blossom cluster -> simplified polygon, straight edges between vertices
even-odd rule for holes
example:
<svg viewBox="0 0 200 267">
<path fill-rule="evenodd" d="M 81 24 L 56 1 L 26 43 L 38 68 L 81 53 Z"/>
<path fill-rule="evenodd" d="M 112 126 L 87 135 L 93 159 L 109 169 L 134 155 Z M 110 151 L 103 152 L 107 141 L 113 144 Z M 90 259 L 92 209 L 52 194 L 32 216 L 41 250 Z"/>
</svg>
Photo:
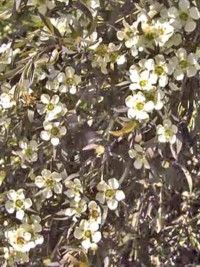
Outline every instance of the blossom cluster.
<svg viewBox="0 0 200 267">
<path fill-rule="evenodd" d="M 138 225 L 143 221 L 152 219 L 150 227 L 158 233 L 161 226 L 155 227 L 158 216 L 153 221 L 152 203 L 147 207 L 148 215 L 133 216 L 146 205 L 141 199 L 160 187 L 158 180 L 168 176 L 167 172 L 159 176 L 155 170 L 155 163 L 167 170 L 166 163 L 172 156 L 176 161 L 183 146 L 180 127 L 181 115 L 186 113 L 187 106 L 181 106 L 185 96 L 185 85 L 193 79 L 199 80 L 199 51 L 196 43 L 187 45 L 193 39 L 198 42 L 195 32 L 199 27 L 200 12 L 195 1 L 184 0 L 170 1 L 166 4 L 160 1 L 148 0 L 130 4 L 133 9 L 121 18 L 120 12 L 111 18 L 107 18 L 116 6 L 123 11 L 123 1 L 112 1 L 86 0 L 82 1 L 50 0 L 24 0 L 13 3 L 6 0 L 0 11 L 0 19 L 6 23 L 3 34 L 7 36 L 0 41 L 0 144 L 2 148 L 0 154 L 0 199 L 3 218 L 2 224 L 3 230 L 2 263 L 12 266 L 33 263 L 44 264 L 47 257 L 51 262 L 60 260 L 54 256 L 59 249 L 65 246 L 78 248 L 86 257 L 92 257 L 88 251 L 92 250 L 93 255 L 106 244 L 107 252 L 102 252 L 101 257 L 117 257 L 109 261 L 115 263 L 123 257 L 115 252 L 115 247 L 126 246 L 136 231 L 140 232 Z M 153 185 L 150 193 L 144 193 L 144 189 Z M 161 206 L 161 195 L 149 199 L 160 199 L 157 204 Z M 17 29 L 15 23 L 15 16 L 20 16 Z M 139 194 L 136 189 L 141 185 L 145 185 Z M 109 235 L 115 240 L 110 246 Z M 191 190 L 191 182 L 187 175 L 188 184 Z M 186 151 L 181 157 L 189 157 Z M 37 261 L 34 256 L 36 252 L 39 255 Z M 200 96 L 193 90 L 192 95 Z M 141 192 L 141 197 L 137 202 L 137 197 Z M 76 263 L 82 263 L 82 259 L 78 259 Z M 117 124 L 123 125 L 121 130 Z M 131 231 L 126 235 L 126 229 Z M 122 219 L 124 223 L 117 223 Z"/>
</svg>

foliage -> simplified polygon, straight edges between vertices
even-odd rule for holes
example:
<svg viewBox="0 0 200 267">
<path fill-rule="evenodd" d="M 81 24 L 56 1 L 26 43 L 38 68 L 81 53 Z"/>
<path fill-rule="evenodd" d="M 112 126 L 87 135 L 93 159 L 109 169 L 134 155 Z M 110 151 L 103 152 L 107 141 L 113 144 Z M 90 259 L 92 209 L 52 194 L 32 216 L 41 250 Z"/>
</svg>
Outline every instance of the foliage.
<svg viewBox="0 0 200 267">
<path fill-rule="evenodd" d="M 200 150 L 199 120 L 200 102 L 199 84 L 200 26 L 199 1 L 187 0 L 171 1 L 137 0 L 2 0 L 0 6 L 0 147 L 0 167 L 1 239 L 0 244 L 1 266 L 93 266 L 97 267 L 160 266 L 197 266 L 200 262 L 199 200 L 200 196 L 200 172 L 199 168 Z"/>
</svg>

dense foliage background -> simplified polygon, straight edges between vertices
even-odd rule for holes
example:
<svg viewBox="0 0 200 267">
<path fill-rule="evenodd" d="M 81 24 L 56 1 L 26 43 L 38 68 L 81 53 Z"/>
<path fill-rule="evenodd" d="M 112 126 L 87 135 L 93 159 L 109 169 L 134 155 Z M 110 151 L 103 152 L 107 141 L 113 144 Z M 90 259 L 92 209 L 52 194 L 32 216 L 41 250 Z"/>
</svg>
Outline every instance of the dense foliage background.
<svg viewBox="0 0 200 267">
<path fill-rule="evenodd" d="M 200 33 L 200 2 L 184 0 L 177 1 L 131 0 L 1 0 L 0 5 L 0 187 L 0 258 L 1 266 L 77 266 L 82 267 L 93 266 L 98 267 L 159 266 L 200 266 L 200 133 L 200 81 L 199 77 Z"/>
</svg>

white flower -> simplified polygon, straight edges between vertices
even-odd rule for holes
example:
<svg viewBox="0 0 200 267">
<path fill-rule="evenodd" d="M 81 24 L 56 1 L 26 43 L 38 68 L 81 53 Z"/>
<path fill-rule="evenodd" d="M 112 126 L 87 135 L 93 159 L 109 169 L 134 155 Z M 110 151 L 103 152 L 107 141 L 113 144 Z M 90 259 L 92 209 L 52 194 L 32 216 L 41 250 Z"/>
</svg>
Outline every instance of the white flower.
<svg viewBox="0 0 200 267">
<path fill-rule="evenodd" d="M 11 189 L 12 190 L 9 190 L 7 194 L 8 200 L 5 204 L 5 209 L 6 207 L 7 212 L 12 214 L 13 213 L 16 211 L 16 218 L 20 220 L 22 220 L 25 214 L 24 210 L 25 210 L 29 209 L 32 205 L 32 202 L 30 198 L 25 198 L 24 191 L 23 189 L 20 189 L 16 191 Z"/>
<path fill-rule="evenodd" d="M 71 200 L 70 201 L 70 207 L 65 210 L 65 214 L 66 216 L 70 216 L 70 217 L 72 216 L 74 221 L 78 220 L 77 219 L 77 217 L 80 217 L 82 213 L 84 213 L 87 209 L 87 205 L 85 200 L 83 199 L 78 200 L 80 201 L 76 201 L 73 199 Z"/>
<path fill-rule="evenodd" d="M 117 36 L 118 40 L 123 41 L 125 41 L 125 45 L 127 48 L 131 48 L 135 46 L 138 42 L 138 38 L 139 38 L 138 34 L 138 30 L 137 29 L 138 23 L 136 22 L 131 25 L 129 25 L 124 19 L 123 22 L 124 29 L 117 32 Z"/>
<path fill-rule="evenodd" d="M 162 109 L 162 108 L 164 104 L 164 95 L 165 95 L 163 91 L 163 90 L 158 89 L 155 87 L 154 86 L 151 90 L 147 91 L 144 92 L 144 93 L 146 100 L 147 105 L 152 105 L 153 102 L 154 108 L 155 110 L 159 110 Z"/>
<path fill-rule="evenodd" d="M 12 247 L 8 246 L 10 247 L 4 247 L 3 250 L 4 255 L 3 256 L 6 261 L 7 262 L 9 266 L 15 266 L 17 262 L 19 264 L 27 263 L 29 260 L 29 256 L 28 252 L 23 252 L 17 251 Z"/>
<path fill-rule="evenodd" d="M 53 95 L 51 99 L 48 94 L 42 94 L 41 97 L 41 103 L 42 101 L 43 105 L 38 105 L 37 109 L 39 114 L 43 114 L 46 113 L 45 120 L 50 121 L 51 121 L 57 118 L 58 116 L 58 114 L 60 114 L 62 110 L 62 107 L 59 101 L 60 101 L 60 99 L 58 95 Z"/>
<path fill-rule="evenodd" d="M 62 82 L 62 84 L 59 89 L 61 93 L 71 92 L 69 93 L 74 94 L 76 94 L 78 86 L 81 82 L 81 77 L 79 75 L 75 74 L 75 69 L 71 67 L 66 67 L 65 72 L 66 73 L 62 73 L 62 72 L 58 74 L 58 79 L 61 84 Z"/>
<path fill-rule="evenodd" d="M 183 80 L 185 73 L 187 77 L 192 77 L 196 75 L 198 69 L 199 71 L 200 67 L 198 63 L 198 57 L 194 53 L 190 53 L 188 56 L 186 50 L 183 48 L 179 48 L 176 52 L 176 57 L 174 57 L 171 59 L 171 63 L 173 63 L 175 67 L 174 76 L 175 79 L 179 81 L 179 80 Z"/>
<path fill-rule="evenodd" d="M 37 7 L 39 12 L 43 14 L 46 14 L 47 10 L 47 9 L 51 9 L 50 10 L 54 8 L 55 6 L 54 0 L 29 0 L 29 4 L 32 4 Z"/>
<path fill-rule="evenodd" d="M 55 146 L 57 146 L 60 142 L 60 138 L 66 134 L 66 130 L 65 126 L 61 126 L 59 122 L 52 122 L 44 121 L 43 125 L 44 129 L 45 130 L 41 132 L 40 136 L 43 140 L 48 141 L 50 140 L 52 145 Z"/>
<path fill-rule="evenodd" d="M 124 199 L 125 197 L 125 195 L 123 191 L 122 190 L 118 190 L 119 186 L 119 182 L 114 178 L 112 178 L 108 180 L 108 183 L 104 182 L 106 181 L 101 181 L 97 186 L 98 191 L 99 191 L 96 196 L 96 200 L 97 200 L 102 204 L 107 203 L 109 209 L 111 210 L 115 210 L 118 206 L 118 202 Z"/>
<path fill-rule="evenodd" d="M 146 99 L 143 93 L 139 92 L 137 94 L 128 96 L 125 100 L 126 105 L 129 109 L 128 110 L 128 117 L 130 118 L 134 118 L 140 121 L 140 120 L 144 120 L 149 119 L 149 115 L 148 113 L 152 111 L 154 107 L 154 103 L 151 101 L 146 102 Z"/>
<path fill-rule="evenodd" d="M 152 89 L 153 85 L 155 85 L 157 81 L 157 77 L 152 73 L 147 70 L 140 72 L 136 69 L 130 68 L 130 78 L 131 82 L 130 87 L 129 85 L 130 90 L 148 90 Z"/>
<path fill-rule="evenodd" d="M 172 144 L 176 142 L 176 134 L 178 130 L 177 126 L 173 125 L 171 121 L 169 119 L 165 119 L 163 122 L 163 125 L 158 125 L 156 128 L 158 137 L 158 141 L 162 143 L 164 143 L 168 142 Z"/>
<path fill-rule="evenodd" d="M 7 238 L 8 242 L 13 248 L 15 250 L 21 252 L 27 252 L 31 249 L 35 247 L 35 245 L 33 241 L 31 241 L 31 233 L 27 232 L 25 228 L 23 228 L 23 225 L 17 229 L 9 230 L 5 232 L 5 237 Z"/>
<path fill-rule="evenodd" d="M 38 145 L 36 140 L 30 140 L 32 141 L 24 140 L 19 142 L 19 147 L 23 150 L 16 152 L 17 156 L 18 154 L 22 160 L 22 162 L 26 161 L 30 162 L 34 162 L 37 161 L 38 157 L 37 151 L 38 149 Z"/>
<path fill-rule="evenodd" d="M 51 23 L 57 28 L 62 36 L 64 36 L 69 27 L 68 25 L 68 21 L 69 22 L 67 17 L 61 17 L 61 16 L 57 18 L 50 18 Z"/>
<path fill-rule="evenodd" d="M 43 194 L 47 199 L 51 197 L 52 197 L 54 191 L 55 194 L 61 194 L 62 192 L 62 187 L 61 180 L 62 182 L 62 177 L 59 173 L 55 172 L 52 172 L 46 169 L 42 170 L 42 171 L 40 176 L 35 177 L 35 182 L 36 186 L 40 188 L 44 188 L 42 192 L 43 192 Z"/>
<path fill-rule="evenodd" d="M 65 181 L 65 186 L 69 189 L 66 192 L 67 197 L 72 198 L 77 202 L 80 201 L 81 197 L 81 195 L 83 192 L 83 188 L 81 183 L 79 179 L 75 178 L 77 179 L 72 180 L 74 181 L 69 180 Z"/>
<path fill-rule="evenodd" d="M 58 90 L 60 86 L 60 82 L 58 78 L 58 75 L 61 73 L 57 70 L 55 70 L 52 66 L 49 70 L 50 73 L 47 78 L 48 78 L 46 85 L 46 89 L 50 90 L 55 92 L 58 91 Z"/>
<path fill-rule="evenodd" d="M 6 83 L 4 83 L 1 87 L 1 91 L 2 93 L 0 95 L 0 107 L 2 106 L 3 109 L 8 109 L 14 107 L 16 104 L 16 100 L 15 102 L 14 97 L 15 87 L 11 88 L 10 84 Z"/>
<path fill-rule="evenodd" d="M 162 14 L 166 17 L 167 15 L 170 23 L 176 28 L 180 30 L 183 26 L 184 28 L 184 30 L 189 33 L 195 30 L 196 26 L 196 22 L 193 20 L 198 20 L 200 17 L 200 13 L 197 7 L 193 6 L 193 7 L 190 6 L 190 2 L 187 0 L 180 0 L 178 6 L 179 7 L 177 10 L 177 8 L 173 6 L 171 7 L 166 11 L 163 12 L 166 14 Z"/>
<path fill-rule="evenodd" d="M 158 83 L 160 87 L 164 87 L 167 85 L 168 81 L 168 75 L 170 75 L 173 73 L 173 69 L 171 65 L 167 64 L 165 59 L 163 55 L 159 54 L 154 57 L 154 59 L 143 59 L 138 63 L 147 69 L 149 71 L 153 73 L 153 76 L 156 81 L 158 81 Z"/>
<path fill-rule="evenodd" d="M 101 224 L 101 210 L 98 204 L 94 201 L 90 201 L 88 205 L 89 215 L 89 220 L 91 221 L 95 221 L 99 224 Z"/>
<path fill-rule="evenodd" d="M 144 42 L 144 46 L 151 47 L 151 44 L 155 44 L 161 47 L 168 41 L 173 34 L 174 32 L 174 27 L 167 22 L 161 19 L 156 19 L 158 20 L 152 20 L 150 24 L 149 21 L 142 21 L 141 24 L 141 28 L 143 32 L 144 35 L 141 36 L 139 41 L 138 44 L 139 45 L 141 46 Z"/>
<path fill-rule="evenodd" d="M 101 233 L 99 230 L 98 232 L 99 224 L 93 221 L 88 221 L 84 219 L 82 219 L 78 227 L 76 227 L 74 233 L 74 237 L 77 239 L 82 239 L 82 240 L 81 244 L 84 249 L 88 250 L 89 248 L 94 249 L 98 248 L 97 247 L 97 243 L 101 240 Z"/>
<path fill-rule="evenodd" d="M 134 167 L 137 169 L 141 169 L 144 165 L 144 168 L 149 169 L 150 167 L 148 161 L 146 159 L 145 152 L 143 148 L 138 144 L 135 144 L 134 147 L 134 149 L 131 149 L 128 151 L 130 158 L 134 158 L 135 159 L 134 162 Z"/>
</svg>

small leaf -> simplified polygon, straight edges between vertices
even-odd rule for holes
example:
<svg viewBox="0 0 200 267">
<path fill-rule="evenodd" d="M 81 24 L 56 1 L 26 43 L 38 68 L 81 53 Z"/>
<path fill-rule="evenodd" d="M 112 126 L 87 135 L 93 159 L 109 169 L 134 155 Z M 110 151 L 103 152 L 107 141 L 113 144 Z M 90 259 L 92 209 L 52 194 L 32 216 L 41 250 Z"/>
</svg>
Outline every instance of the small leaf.
<svg viewBox="0 0 200 267">
<path fill-rule="evenodd" d="M 123 124 L 123 128 L 121 130 L 113 131 L 109 131 L 110 134 L 117 137 L 124 136 L 122 135 L 127 134 L 131 132 L 137 127 L 138 123 L 135 121 L 130 121 L 132 122 L 125 123 Z"/>
<path fill-rule="evenodd" d="M 41 19 L 46 26 L 50 31 L 52 34 L 60 38 L 62 37 L 62 36 L 59 31 L 51 22 L 47 17 L 40 13 L 39 14 L 39 15 Z"/>
</svg>

